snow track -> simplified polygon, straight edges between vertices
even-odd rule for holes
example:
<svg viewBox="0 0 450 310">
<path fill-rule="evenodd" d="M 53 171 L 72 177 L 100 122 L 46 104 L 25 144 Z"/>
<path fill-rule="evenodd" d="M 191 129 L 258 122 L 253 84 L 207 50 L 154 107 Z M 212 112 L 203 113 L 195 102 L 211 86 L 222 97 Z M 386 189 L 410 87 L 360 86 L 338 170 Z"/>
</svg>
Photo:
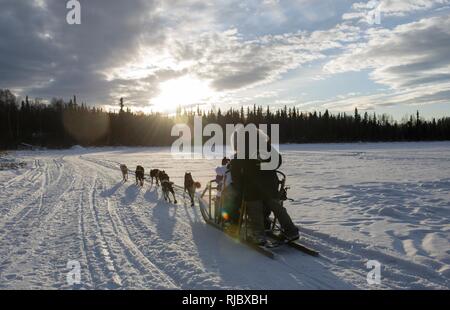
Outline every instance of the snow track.
<svg viewBox="0 0 450 310">
<path fill-rule="evenodd" d="M 351 241 L 336 234 L 311 228 L 307 220 L 300 222 L 303 243 L 322 252 L 320 258 L 314 258 L 287 247 L 275 249 L 277 259 L 271 260 L 236 242 L 204 223 L 198 208 L 190 205 L 177 190 L 178 206 L 163 201 L 159 188 L 148 183 L 142 188 L 135 185 L 132 175 L 127 183 L 122 183 L 116 154 L 96 151 L 54 151 L 25 153 L 21 155 L 28 163 L 28 168 L 9 178 L 1 177 L 12 174 L 0 174 L 0 288 L 5 289 L 264 289 L 371 289 L 366 280 L 367 270 L 365 264 L 371 258 L 383 262 L 382 284 L 374 288 L 449 288 L 448 257 L 443 257 L 439 263 L 432 260 L 410 260 L 408 255 L 423 254 L 442 242 L 441 236 L 449 231 L 435 232 L 424 228 L 401 235 L 396 231 L 387 230 L 387 234 L 396 238 L 393 248 L 380 248 L 360 239 Z M 161 153 L 156 153 L 147 167 L 166 168 L 176 183 L 180 183 L 186 164 L 168 161 Z M 65 280 L 69 270 L 67 262 L 77 260 L 81 267 L 81 284 L 71 285 Z M 321 198 L 308 197 L 311 206 L 318 201 L 325 203 L 357 197 L 343 194 Z M 120 158 L 132 168 L 130 157 L 140 161 L 141 151 L 134 153 L 128 150 Z M 341 223 L 342 227 L 353 227 L 358 223 L 363 226 L 368 220 L 363 216 Z M 204 185 L 208 178 L 209 165 L 202 168 L 194 163 L 205 178 L 200 180 Z M 440 225 L 444 219 L 430 220 L 429 228 Z M 442 195 L 439 183 L 433 183 L 431 189 Z M 423 240 L 422 244 L 410 241 L 419 234 Z M 372 208 L 378 218 L 388 210 L 378 211 Z M 353 152 L 348 156 L 365 156 L 363 152 Z M 351 209 L 358 211 L 354 202 Z M 421 216 L 422 223 L 428 218 Z"/>
</svg>

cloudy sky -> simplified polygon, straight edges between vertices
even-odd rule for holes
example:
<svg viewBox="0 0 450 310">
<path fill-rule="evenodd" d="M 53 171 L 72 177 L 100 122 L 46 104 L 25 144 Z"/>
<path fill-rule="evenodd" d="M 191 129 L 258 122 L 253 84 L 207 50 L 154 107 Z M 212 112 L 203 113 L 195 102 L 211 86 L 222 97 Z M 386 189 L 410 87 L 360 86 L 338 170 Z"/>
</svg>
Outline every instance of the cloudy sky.
<svg viewBox="0 0 450 310">
<path fill-rule="evenodd" d="M 81 25 L 69 25 L 66 21 L 66 0 L 0 0 L 0 88 L 11 88 L 19 97 L 27 95 L 48 100 L 53 97 L 68 98 L 74 94 L 89 104 L 116 110 L 119 98 L 124 96 L 126 105 L 136 110 L 173 112 L 177 105 L 227 108 L 245 105 L 296 106 L 305 111 L 316 110 L 351 111 L 356 105 L 359 109 L 391 114 L 398 119 L 419 109 L 425 117 L 450 115 L 450 0 L 384 0 L 377 2 L 341 0 L 219 0 L 215 1 L 193 0 L 81 0 Z M 379 25 L 376 17 L 380 11 Z"/>
</svg>

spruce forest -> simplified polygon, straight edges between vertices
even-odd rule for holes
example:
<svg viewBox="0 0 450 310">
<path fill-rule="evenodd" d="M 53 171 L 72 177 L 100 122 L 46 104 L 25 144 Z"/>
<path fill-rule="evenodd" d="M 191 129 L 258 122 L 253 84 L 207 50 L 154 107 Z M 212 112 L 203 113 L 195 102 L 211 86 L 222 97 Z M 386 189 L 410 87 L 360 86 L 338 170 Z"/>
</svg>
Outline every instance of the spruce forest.
<svg viewBox="0 0 450 310">
<path fill-rule="evenodd" d="M 425 141 L 450 140 L 450 117 L 426 120 L 421 117 L 419 111 L 400 122 L 394 120 L 388 115 L 378 115 L 366 112 L 360 113 L 357 108 L 351 113 L 331 113 L 327 110 L 310 112 L 301 111 L 295 107 L 286 107 L 274 110 L 268 107 L 254 106 L 236 109 L 203 111 L 198 108 L 195 110 L 177 109 L 176 115 L 170 116 L 159 113 L 144 114 L 130 111 L 122 99 L 116 104 L 121 108 L 118 112 L 105 111 L 95 107 L 90 107 L 83 103 L 79 104 L 75 96 L 67 101 L 60 99 L 52 99 L 48 105 L 36 99 L 31 100 L 27 97 L 20 101 L 10 90 L 0 90 L 0 149 L 15 149 L 22 143 L 51 148 L 66 148 L 74 145 L 91 146 L 169 146 L 177 137 L 171 137 L 171 130 L 174 124 L 182 122 L 192 126 L 194 116 L 201 115 L 204 126 L 210 123 L 218 123 L 225 129 L 225 124 L 251 123 L 258 124 L 280 124 L 280 143 L 370 142 L 393 141 Z"/>
</svg>

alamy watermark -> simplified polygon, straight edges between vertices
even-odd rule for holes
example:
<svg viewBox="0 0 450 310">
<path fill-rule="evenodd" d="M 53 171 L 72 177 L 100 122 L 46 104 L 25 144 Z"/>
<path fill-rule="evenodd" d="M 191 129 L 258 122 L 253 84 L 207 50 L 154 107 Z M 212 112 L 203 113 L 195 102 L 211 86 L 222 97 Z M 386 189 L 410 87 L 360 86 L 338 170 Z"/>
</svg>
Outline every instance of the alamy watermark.
<svg viewBox="0 0 450 310">
<path fill-rule="evenodd" d="M 260 124 L 257 126 L 254 124 L 225 124 L 225 134 L 221 125 L 212 123 L 208 124 L 203 128 L 202 119 L 199 115 L 194 117 L 193 136 L 190 127 L 186 124 L 176 124 L 173 127 L 170 135 L 180 137 L 172 143 L 171 152 L 174 157 L 186 159 L 222 159 L 224 156 L 231 155 L 238 159 L 261 159 L 261 170 L 275 170 L 279 165 L 279 124 L 270 124 L 270 137 L 268 124 Z M 210 137 L 204 144 L 203 141 L 204 137 Z"/>
<path fill-rule="evenodd" d="M 372 0 L 367 3 L 367 7 L 368 11 L 366 14 L 366 20 L 369 25 L 380 25 L 381 23 L 381 5 L 380 1 L 376 0 Z"/>
<path fill-rule="evenodd" d="M 367 269 L 371 269 L 367 274 L 367 283 L 370 285 L 380 285 L 381 283 L 381 264 L 379 261 L 375 260 L 369 260 L 366 264 Z"/>
<path fill-rule="evenodd" d="M 69 271 L 66 275 L 66 280 L 68 285 L 72 286 L 81 284 L 81 265 L 79 261 L 75 260 L 72 260 L 68 261 L 66 266 Z"/>
<path fill-rule="evenodd" d="M 66 8 L 70 11 L 68 11 L 66 16 L 66 20 L 69 25 L 80 25 L 81 23 L 81 5 L 79 1 L 77 0 L 69 0 L 68 2 L 67 0 Z"/>
</svg>

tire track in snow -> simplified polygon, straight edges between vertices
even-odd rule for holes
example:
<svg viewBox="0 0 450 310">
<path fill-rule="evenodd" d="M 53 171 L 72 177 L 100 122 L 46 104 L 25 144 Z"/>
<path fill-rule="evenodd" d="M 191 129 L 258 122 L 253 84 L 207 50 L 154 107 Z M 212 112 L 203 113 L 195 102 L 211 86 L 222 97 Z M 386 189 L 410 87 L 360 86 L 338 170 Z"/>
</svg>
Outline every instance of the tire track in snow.
<svg viewBox="0 0 450 310">
<path fill-rule="evenodd" d="M 36 160 L 40 163 L 38 165 L 41 170 L 40 175 L 41 181 L 39 189 L 32 188 L 19 193 L 15 195 L 9 195 L 7 204 L 13 202 L 14 206 L 8 210 L 7 214 L 3 214 L 3 219 L 0 223 L 0 230 L 1 232 L 6 222 L 12 222 L 16 223 L 20 222 L 32 211 L 36 209 L 33 205 L 37 203 L 37 215 L 41 213 L 44 202 L 45 193 L 50 192 L 48 199 L 53 200 L 56 193 L 57 196 L 59 191 L 64 190 L 64 183 L 61 183 L 61 179 L 63 174 L 62 164 L 57 164 L 61 167 L 57 167 L 57 178 L 51 182 L 52 174 L 51 169 L 52 166 L 47 163 L 41 163 L 41 160 Z M 20 217 L 19 213 L 26 212 L 24 216 Z M 55 194 L 52 189 L 57 189 Z M 24 196 L 22 200 L 18 198 Z M 62 161 L 62 157 L 58 160 Z M 54 163 L 56 161 L 50 161 Z M 17 203 L 19 199 L 20 203 Z M 16 217 L 19 216 L 19 219 Z"/>
<path fill-rule="evenodd" d="M 154 260 L 159 264 L 163 264 L 161 254 L 168 255 L 167 260 L 164 260 L 164 269 L 171 269 L 166 272 L 179 279 L 181 286 L 192 289 L 219 288 L 225 288 L 228 286 L 221 279 L 215 278 L 216 274 L 212 273 L 206 269 L 201 269 L 197 264 L 191 264 L 190 260 L 199 254 L 195 252 L 191 253 L 184 253 L 189 248 L 195 248 L 195 244 L 187 243 L 183 249 L 185 251 L 181 254 L 178 249 L 174 249 L 170 246 L 175 240 L 168 243 L 159 238 L 158 234 L 153 228 L 154 222 L 144 222 L 144 219 L 152 219 L 151 208 L 137 208 L 132 205 L 118 210 L 129 210 L 123 217 L 130 229 L 136 228 L 137 235 L 154 236 L 145 240 L 148 245 L 144 247 L 149 256 L 154 256 Z M 310 288 L 336 288 L 336 287 L 328 283 L 309 274 L 304 270 L 301 271 L 297 268 L 285 261 L 273 260 L 266 263 L 280 267 L 282 264 L 284 271 L 293 278 L 300 279 L 309 279 L 304 285 Z M 177 217 L 177 239 L 182 239 L 188 242 L 192 239 L 192 221 L 185 219 L 190 218 L 189 211 L 194 210 L 187 206 L 186 211 L 186 218 L 182 217 Z M 251 276 L 247 277 L 244 273 L 239 273 L 239 277 L 245 279 L 240 281 L 252 283 Z M 167 204 L 167 208 L 180 208 L 180 206 L 166 203 L 155 199 L 155 203 L 160 203 Z M 140 198 L 134 203 L 141 206 L 148 203 Z M 181 194 L 178 190 L 176 194 L 180 201 L 184 201 Z M 317 260 L 300 254 L 304 260 Z M 242 246 L 244 251 L 248 251 L 253 254 L 260 255 L 249 250 L 242 245 L 238 246 Z M 288 253 L 294 255 L 299 253 L 293 250 Z M 277 256 L 283 259 L 282 253 Z M 206 224 L 201 220 L 202 226 Z M 258 286 L 250 286 L 249 288 L 254 288 Z M 317 267 L 322 267 L 316 264 Z"/>
<path fill-rule="evenodd" d="M 108 281 L 105 288 L 118 288 L 122 286 L 122 279 L 118 274 L 116 270 L 116 266 L 111 256 L 111 251 L 110 247 L 105 238 L 103 230 L 99 223 L 98 218 L 96 207 L 95 193 L 96 189 L 95 187 L 97 182 L 97 177 L 96 174 L 92 181 L 92 185 L 89 190 L 88 199 L 87 197 L 88 202 L 89 214 L 93 223 L 89 223 L 89 225 L 94 227 L 96 231 L 90 237 L 94 239 L 93 244 L 94 250 L 96 250 L 92 253 L 95 258 L 90 260 L 92 264 L 97 258 L 101 258 L 104 264 L 100 265 L 97 265 L 101 271 L 108 279 Z M 98 286 L 98 283 L 92 283 L 96 286 Z M 84 227 L 84 231 L 86 234 L 86 227 Z M 85 248 L 88 249 L 89 245 Z M 104 267 L 106 268 L 106 273 Z"/>
<path fill-rule="evenodd" d="M 128 226 L 130 231 L 134 231 L 130 235 L 133 240 L 139 241 L 139 246 L 144 254 L 157 266 L 176 281 L 182 289 L 220 289 L 218 288 L 232 289 L 232 287 L 226 287 L 224 284 L 218 285 L 220 279 L 216 278 L 216 274 L 212 273 L 198 265 L 199 259 L 195 250 L 195 244 L 191 244 L 190 239 L 192 238 L 191 227 L 185 232 L 189 235 L 181 252 L 175 242 L 164 241 L 153 226 L 155 224 L 144 221 L 144 218 L 151 218 L 150 210 L 140 210 L 144 213 L 138 214 L 133 206 L 130 206 L 126 213 L 120 208 L 125 225 Z M 143 234 L 148 237 L 144 240 L 139 240 Z M 188 249 L 194 249 L 193 253 Z M 197 262 L 193 264 L 192 260 Z"/>
<path fill-rule="evenodd" d="M 11 201 L 14 205 L 14 207 L 10 209 L 7 214 L 3 216 L 3 219 L 0 224 L 0 232 L 8 232 L 4 234 L 0 240 L 0 244 L 4 244 L 4 240 L 7 238 L 13 237 L 21 233 L 19 231 L 15 231 L 17 227 L 23 223 L 29 216 L 31 213 L 31 218 L 29 222 L 33 223 L 36 219 L 38 213 L 39 213 L 42 201 L 43 189 L 47 183 L 47 172 L 49 168 L 48 165 L 44 165 L 45 169 L 41 175 L 41 179 L 42 179 L 40 188 L 33 193 L 24 201 L 19 204 L 16 197 L 12 197 Z M 25 225 L 24 229 L 28 229 L 29 231 L 31 225 Z M 38 202 L 38 207 L 36 208 L 32 202 Z M 32 216 L 34 212 L 36 216 Z M 2 245 L 2 250 L 4 247 Z"/>
<path fill-rule="evenodd" d="M 303 280 L 308 279 L 306 283 L 310 288 L 331 289 L 337 288 L 332 284 L 333 280 L 323 275 L 326 278 L 322 279 L 314 276 L 314 271 L 309 268 L 306 270 L 298 267 L 307 266 L 307 262 L 312 262 L 316 263 L 320 261 L 320 257 L 312 257 L 304 253 L 302 253 L 288 247 L 279 248 L 273 249 L 276 259 L 270 263 L 281 265 L 287 270 L 294 272 L 290 275 L 294 278 L 298 278 Z M 175 190 L 176 194 L 180 201 L 186 200 L 186 204 L 190 206 L 189 198 L 184 199 L 182 187 L 177 187 Z M 177 222 L 187 228 L 191 227 L 192 224 L 182 218 Z M 323 263 L 321 264 L 314 264 L 317 269 L 323 267 L 328 268 Z M 353 288 L 350 284 L 347 288 Z M 302 264 L 297 264 L 300 260 Z"/>
<path fill-rule="evenodd" d="M 19 184 L 22 185 L 24 184 L 23 180 L 27 180 L 30 182 L 34 181 L 35 177 L 39 172 L 39 167 L 35 164 L 33 169 L 22 168 L 22 169 L 26 169 L 26 171 L 10 179 L 5 182 L 0 183 L 0 189 L 5 190 L 12 186 L 10 185 L 15 185 Z M 15 191 L 18 188 L 14 188 Z"/>
<path fill-rule="evenodd" d="M 106 215 L 102 216 L 104 225 L 101 225 L 105 228 L 103 235 L 104 237 L 113 238 L 119 245 L 112 250 L 118 251 L 117 258 L 121 258 L 128 262 L 123 263 L 135 273 L 134 278 L 130 280 L 129 286 L 135 287 L 168 288 L 179 288 L 173 281 L 172 278 L 151 262 L 127 236 L 127 231 L 123 229 L 118 229 L 118 227 L 122 227 L 120 217 L 116 217 L 116 221 L 110 213 L 111 207 L 108 211 L 108 205 L 104 208 L 98 209 L 97 217 L 98 223 L 102 222 L 100 218 L 100 210 L 105 209 Z M 112 179 L 109 175 L 102 173 L 98 169 L 99 165 L 96 163 L 88 162 L 87 165 L 94 168 L 100 173 L 104 179 Z M 126 274 L 122 278 L 127 279 Z M 111 227 L 111 232 L 107 229 Z M 138 275 L 142 273 L 142 277 Z M 153 284 L 149 286 L 149 282 Z M 84 160 L 86 158 L 79 158 Z"/>
<path fill-rule="evenodd" d="M 316 258 L 312 258 L 289 248 L 281 248 L 276 250 L 277 254 L 277 259 L 267 264 L 280 270 L 287 275 L 295 279 L 300 279 L 300 285 L 310 288 L 327 288 L 332 289 L 340 287 L 357 288 L 351 284 L 339 281 L 336 275 L 340 274 L 344 271 L 350 273 L 352 279 L 351 283 L 356 284 L 360 287 L 365 287 L 366 279 L 366 271 L 365 269 L 360 273 L 349 268 L 344 268 L 341 266 L 335 266 L 326 259 Z M 148 245 L 143 248 L 143 252 L 149 257 L 156 262 L 161 261 L 161 253 L 171 253 L 170 244 L 165 243 L 158 238 L 158 234 L 152 227 L 156 224 L 149 220 L 152 216 L 151 209 L 145 208 L 137 208 L 133 206 L 149 204 L 138 195 L 133 205 L 123 205 L 127 208 L 119 208 L 118 211 L 124 213 L 122 217 L 127 226 L 132 230 L 136 230 L 136 240 L 139 240 L 143 233 L 148 236 L 154 236 L 145 240 Z M 188 221 L 189 213 L 186 218 L 177 216 L 176 221 L 177 228 L 176 233 L 178 238 L 189 240 L 192 236 L 192 221 Z M 171 276 L 180 279 L 178 282 L 187 281 L 182 275 L 183 271 L 188 272 L 185 261 L 180 267 L 175 261 L 175 272 L 167 268 L 169 261 L 165 262 L 164 267 Z M 115 162 L 101 159 L 83 158 L 84 159 L 109 170 L 117 170 Z M 201 279 L 193 280 L 181 285 L 191 288 L 202 288 L 205 283 Z M 177 188 L 176 194 L 179 199 L 183 196 L 182 191 Z M 197 274 L 204 275 L 208 274 L 208 270 L 198 270 Z M 317 271 L 324 279 L 318 277 L 313 274 Z M 225 284 L 223 282 L 218 286 L 223 288 Z M 333 270 L 324 274 L 324 270 Z M 171 255 L 168 259 L 173 264 Z M 212 278 L 215 274 L 207 275 Z M 129 236 L 133 239 L 133 233 Z M 156 200 L 155 203 L 162 203 Z M 311 269 L 316 270 L 311 273 Z M 210 287 L 215 284 L 209 284 Z M 172 255 L 180 255 L 176 253 Z M 195 269 L 195 265 L 191 267 Z M 198 254 L 193 253 L 194 256 Z"/>
<path fill-rule="evenodd" d="M 158 234 L 145 224 L 139 219 L 137 219 L 140 216 L 132 210 L 133 215 L 127 214 L 121 217 L 126 223 L 125 227 L 137 227 L 138 234 L 140 237 L 135 240 L 141 240 L 143 234 L 152 240 L 146 240 L 151 246 L 138 247 L 147 259 L 170 279 L 174 279 L 171 281 L 177 283 L 186 281 L 181 279 L 186 277 L 179 274 L 186 272 L 192 274 L 188 277 L 189 281 L 193 277 L 198 278 L 197 285 L 206 281 L 208 282 L 210 276 L 203 270 L 198 270 L 196 265 L 191 266 L 190 268 L 186 268 L 186 263 L 185 259 L 180 258 L 179 264 L 181 269 L 173 271 L 167 271 L 167 262 L 161 260 L 161 258 L 157 255 L 158 251 L 169 252 L 171 251 L 166 243 L 157 236 Z M 118 169 L 116 166 L 109 163 L 105 164 L 100 160 L 83 157 L 80 158 L 87 161 L 96 168 L 100 167 L 105 168 L 109 171 Z M 125 210 L 133 209 L 133 205 L 126 205 L 125 208 L 118 208 L 121 212 Z M 213 283 L 209 282 L 209 284 L 197 286 L 200 288 L 214 287 Z M 115 180 L 108 174 L 102 173 L 105 178 Z M 185 283 L 187 287 L 191 287 L 189 283 Z M 145 202 L 141 202 L 140 205 L 145 205 Z M 130 235 L 130 239 L 132 240 L 134 236 Z M 190 226 L 187 224 L 187 227 L 190 231 Z M 177 285 L 183 287 L 182 283 Z M 137 221 L 133 220 L 135 216 Z M 131 222 L 129 220 L 133 218 Z"/>
<path fill-rule="evenodd" d="M 0 222 L 0 227 L 2 227 L 5 222 L 14 217 L 21 211 L 27 207 L 32 201 L 38 197 L 38 192 L 39 188 L 42 188 L 43 176 L 45 172 L 45 168 L 40 167 L 35 169 L 33 176 L 39 177 L 41 179 L 40 183 L 32 181 L 33 187 L 26 187 L 22 183 L 25 178 L 15 179 L 14 183 L 9 183 L 9 186 L 0 188 L 0 197 L 5 199 L 0 200 L 2 207 L 2 218 Z M 20 188 L 25 188 L 21 191 Z"/>
<path fill-rule="evenodd" d="M 199 270 L 197 264 L 189 265 L 190 261 L 180 257 L 180 261 L 175 269 L 172 265 L 171 270 L 167 270 L 167 262 L 158 255 L 158 252 L 169 253 L 173 251 L 168 244 L 158 237 L 158 234 L 142 221 L 142 217 L 148 217 L 148 214 L 142 215 L 138 215 L 135 211 L 132 205 L 125 205 L 124 208 L 117 209 L 121 213 L 125 210 L 131 210 L 132 214 L 128 213 L 120 217 L 125 221 L 124 227 L 136 228 L 137 234 L 140 238 L 136 238 L 136 240 L 141 240 L 143 235 L 147 236 L 146 242 L 150 242 L 150 246 L 137 246 L 147 259 L 169 278 L 179 280 L 172 280 L 178 283 L 181 281 L 184 284 L 178 284 L 181 288 L 185 287 L 190 288 L 214 288 L 216 284 L 209 278 L 213 275 L 204 270 Z M 117 167 L 109 163 L 105 164 L 100 160 L 92 159 L 84 156 L 80 158 L 85 160 L 98 169 L 99 166 L 105 168 L 109 171 L 118 169 Z M 185 233 L 189 235 L 186 239 L 190 239 L 192 235 L 191 232 L 191 227 L 186 221 L 184 225 L 187 229 Z M 108 174 L 102 173 L 105 178 L 115 180 Z M 141 200 L 139 204 L 140 206 L 147 204 L 146 202 Z M 132 233 L 129 240 L 133 239 Z M 181 254 L 185 255 L 185 253 L 179 253 L 175 255 Z M 189 275 L 183 275 L 184 272 Z M 221 288 L 219 285 L 215 288 Z M 195 278 L 194 282 L 191 281 Z"/>
<path fill-rule="evenodd" d="M 108 213 L 107 206 L 98 208 L 96 192 L 97 183 L 101 184 L 96 173 L 94 184 L 91 190 L 89 200 L 93 201 L 91 211 L 92 216 L 94 223 L 99 233 L 98 241 L 101 245 L 104 260 L 109 271 L 114 271 L 113 277 L 117 276 L 113 282 L 122 287 L 139 287 L 144 288 L 148 282 L 154 282 L 152 287 L 161 288 L 176 288 L 177 286 L 167 280 L 167 276 L 161 277 L 161 271 L 157 271 L 158 275 L 156 281 L 154 278 L 155 269 L 148 270 L 142 275 L 142 265 L 137 264 L 139 259 L 129 254 L 133 253 L 123 240 L 113 232 L 113 227 L 114 223 L 111 222 L 111 218 L 107 217 L 101 215 L 103 209 Z M 169 285 L 160 284 L 162 279 L 166 279 L 162 282 L 169 282 Z M 104 251 L 106 248 L 107 252 Z"/>
<path fill-rule="evenodd" d="M 336 266 L 346 269 L 352 269 L 355 275 L 359 275 L 361 288 L 370 288 L 365 280 L 368 271 L 365 266 L 366 262 L 373 259 L 378 260 L 382 265 L 382 278 L 382 288 L 400 289 L 404 288 L 400 283 L 408 283 L 410 288 L 422 289 L 439 286 L 443 289 L 450 287 L 450 281 L 446 279 L 436 272 L 419 263 L 406 260 L 396 255 L 387 253 L 370 245 L 354 241 L 349 242 L 329 235 L 304 228 L 300 228 L 302 235 L 307 238 L 309 243 L 321 251 L 321 256 Z M 355 270 L 354 266 L 359 262 L 361 266 L 361 271 Z M 389 267 L 394 265 L 395 268 Z"/>
<path fill-rule="evenodd" d="M 38 194 L 31 196 L 31 201 L 37 203 L 37 207 L 31 202 L 27 205 L 26 205 L 10 218 L 6 220 L 5 226 L 8 225 L 9 231 L 9 235 L 11 234 L 11 230 L 14 230 L 18 226 L 22 225 L 24 221 L 30 218 L 25 224 L 27 230 L 29 230 L 34 228 L 43 223 L 47 220 L 40 217 L 43 205 L 44 192 L 49 191 L 47 173 L 42 173 L 42 181 Z M 69 190 L 70 186 L 68 187 L 61 184 L 53 184 L 52 186 L 58 187 L 59 190 L 63 189 L 61 195 L 49 196 L 50 203 L 52 201 L 59 201 L 61 196 L 65 194 Z M 51 208 L 48 208 L 47 213 L 43 213 L 41 214 L 48 217 L 49 213 L 53 208 L 53 204 L 49 203 Z M 8 236 L 4 236 L 0 241 L 0 243 L 3 243 L 3 239 Z M 46 170 L 49 170 L 49 166 L 45 164 Z M 3 230 L 3 226 L 1 230 Z"/>
<path fill-rule="evenodd" d="M 119 216 L 111 206 L 109 199 L 108 200 L 108 211 L 114 230 L 119 241 L 130 255 L 127 256 L 136 262 L 133 264 L 140 266 L 139 270 L 142 272 L 150 272 L 151 276 L 157 278 L 156 282 L 152 283 L 152 288 L 156 289 L 160 288 L 179 289 L 178 285 L 174 284 L 173 279 L 158 268 L 147 258 L 133 242 L 130 238 L 128 231 L 126 227 L 122 222 Z M 161 283 L 168 283 L 164 285 Z"/>
<path fill-rule="evenodd" d="M 38 206 L 33 205 L 24 209 L 22 217 L 16 220 L 13 226 L 9 229 L 7 238 L 2 239 L 2 246 L 0 250 L 2 254 L 1 273 L 2 278 L 5 274 L 7 278 L 11 278 L 17 280 L 16 287 L 25 288 L 30 288 L 31 283 L 37 283 L 35 287 L 41 287 L 48 283 L 48 277 L 53 277 L 53 283 L 54 287 L 59 287 L 60 283 L 61 270 L 65 268 L 65 263 L 57 262 L 63 255 L 56 256 L 52 248 L 56 244 L 63 244 L 67 245 L 66 250 L 70 246 L 71 236 L 66 236 L 67 232 L 68 215 L 71 210 L 70 205 L 64 208 L 64 202 L 71 200 L 74 190 L 76 179 L 73 174 L 67 174 L 64 179 L 60 176 L 57 183 L 50 184 L 50 186 L 46 187 L 46 177 L 48 174 L 43 173 L 44 180 L 41 189 L 41 196 L 37 200 Z M 45 201 L 45 207 L 43 200 L 44 189 L 49 194 Z M 22 276 L 15 279 L 15 275 L 19 269 Z M 32 278 L 27 281 L 19 279 L 22 278 L 24 273 L 26 278 Z M 43 282 L 35 279 L 43 276 Z M 29 265 L 30 260 L 34 262 L 33 266 Z M 63 242 L 67 237 L 69 242 Z M 56 248 L 56 250 L 61 250 L 61 248 Z M 50 242 L 51 238 L 55 241 Z M 14 260 L 11 259 L 14 254 Z M 10 279 L 9 283 L 13 283 Z M 28 270 L 32 267 L 33 270 Z"/>
<path fill-rule="evenodd" d="M 88 256 L 89 247 L 85 231 L 85 224 L 83 216 L 84 214 L 84 202 L 83 204 L 84 187 L 80 194 L 78 209 L 78 235 L 81 241 L 80 244 L 80 250 L 82 258 L 85 262 L 87 267 L 88 273 L 88 284 L 91 288 L 95 288 L 95 281 L 94 276 L 95 272 L 93 268 L 94 266 L 92 259 Z M 84 270 L 86 269 L 81 269 Z"/>
<path fill-rule="evenodd" d="M 58 202 L 52 203 L 52 208 L 44 216 L 40 216 L 38 220 L 31 225 L 32 231 L 26 234 L 27 238 L 21 246 L 18 252 L 11 251 L 5 259 L 7 262 L 14 254 L 14 261 L 11 262 L 7 269 L 10 274 L 19 268 L 22 274 L 26 273 L 26 278 L 32 278 L 24 282 L 28 282 L 27 285 L 34 284 L 36 288 L 52 283 L 51 288 L 60 288 L 65 279 L 62 279 L 62 274 L 66 272 L 65 267 L 66 261 L 60 261 L 65 258 L 76 257 L 71 250 L 74 246 L 73 242 L 76 238 L 70 232 L 70 215 L 77 210 L 72 210 L 70 206 L 64 205 L 64 202 L 72 199 L 79 179 L 74 178 L 64 192 L 58 198 Z M 33 266 L 28 266 L 30 261 L 34 262 Z M 56 247 L 61 244 L 65 247 Z M 30 288 L 29 286 L 24 288 Z"/>
<path fill-rule="evenodd" d="M 145 235 L 152 238 L 147 238 L 146 243 L 150 246 L 146 246 L 144 250 L 147 254 L 147 257 L 152 256 L 155 263 L 163 268 L 167 269 L 167 265 L 169 261 L 162 262 L 158 251 L 162 251 L 166 253 L 170 253 L 170 245 L 158 238 L 158 234 L 150 227 L 155 223 L 145 223 L 143 219 L 151 218 L 152 214 L 148 208 L 136 208 L 132 206 L 124 205 L 126 208 L 119 208 L 120 212 L 128 211 L 123 217 L 127 225 L 131 229 L 135 228 L 139 235 Z M 187 279 L 181 274 L 184 272 L 189 272 L 198 268 L 198 266 L 191 266 L 186 270 L 186 260 L 179 266 L 171 268 L 176 271 L 164 271 L 171 273 L 171 276 L 179 279 L 178 282 L 185 282 L 181 286 L 202 288 L 211 287 L 215 285 L 214 281 L 210 281 L 214 274 L 210 274 L 205 270 L 198 270 L 194 273 L 198 278 L 193 281 L 189 278 Z M 272 263 L 285 266 L 283 268 L 295 273 L 295 276 L 303 279 L 308 278 L 308 287 L 325 288 L 336 288 L 325 281 L 310 275 L 306 272 L 295 267 L 295 261 L 285 259 L 282 254 L 278 254 L 282 260 Z M 181 217 L 177 217 L 177 224 L 183 226 L 185 229 L 178 229 L 178 233 L 182 232 L 189 234 L 189 236 L 178 236 L 187 240 L 192 238 L 191 223 Z M 102 167 L 115 170 L 115 165 L 110 164 L 111 161 L 104 163 L 100 160 L 88 158 L 82 158 Z M 177 187 L 176 194 L 180 201 L 184 201 L 182 192 Z M 141 197 L 137 197 L 137 201 L 133 204 L 145 205 L 146 201 L 142 201 Z M 300 254 L 300 259 L 312 259 Z M 286 254 L 299 254 L 299 253 L 293 250 Z M 139 214 L 135 212 L 139 209 Z M 222 283 L 219 287 L 224 287 Z M 168 203 L 167 208 L 171 207 Z M 197 254 L 193 253 L 194 257 Z"/>
</svg>

